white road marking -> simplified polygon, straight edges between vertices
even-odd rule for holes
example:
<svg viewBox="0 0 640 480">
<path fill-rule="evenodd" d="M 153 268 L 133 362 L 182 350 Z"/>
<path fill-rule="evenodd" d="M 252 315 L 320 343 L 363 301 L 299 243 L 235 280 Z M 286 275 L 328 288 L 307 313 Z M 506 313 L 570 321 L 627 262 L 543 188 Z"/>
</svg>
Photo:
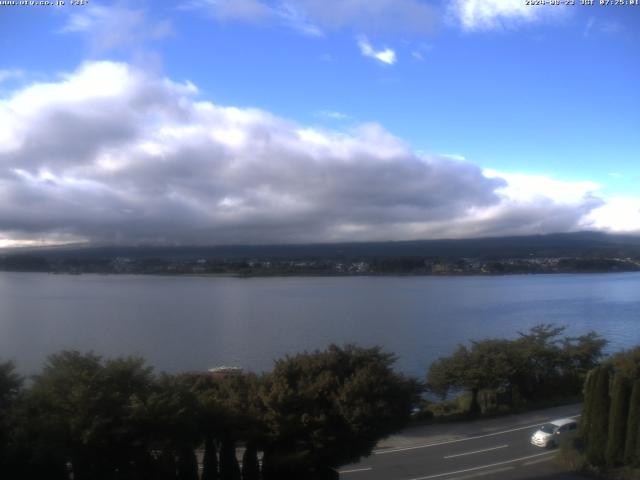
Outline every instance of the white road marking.
<svg viewBox="0 0 640 480">
<path fill-rule="evenodd" d="M 527 466 L 536 464 L 548 461 L 553 459 L 550 456 L 549 458 L 545 458 L 534 460 L 527 462 L 523 463 L 524 466 Z"/>
<path fill-rule="evenodd" d="M 363 468 L 346 470 L 342 470 L 337 473 L 341 474 L 354 473 L 358 472 L 371 471 L 372 469 L 372 467 L 366 467 L 368 468 Z"/>
<path fill-rule="evenodd" d="M 464 438 L 433 443 L 426 444 L 408 447 L 403 447 L 385 450 L 378 450 L 371 452 L 375 455 L 387 454 L 405 451 L 425 448 L 448 444 L 467 441 L 499 435 L 532 428 L 540 426 L 540 422 L 535 424 L 497 432 L 487 434 Z M 565 418 L 576 418 L 581 415 L 575 415 Z"/>
<path fill-rule="evenodd" d="M 543 455 L 548 455 L 556 453 L 552 451 L 518 458 L 481 466 L 456 471 L 437 474 L 414 478 L 410 480 L 425 480 L 452 475 L 469 472 L 502 465 L 532 458 L 539 457 Z"/>
<path fill-rule="evenodd" d="M 494 447 L 479 450 L 468 452 L 457 454 L 442 457 L 445 459 L 448 459 L 453 458 L 480 453 L 505 448 L 509 447 L 508 446 L 507 444 Z"/>
<path fill-rule="evenodd" d="M 448 480 L 466 480 L 470 479 L 494 474 L 499 473 L 506 471 L 513 470 L 514 468 L 512 465 L 507 467 L 499 468 L 477 473 L 459 477 L 453 477 Z"/>
</svg>

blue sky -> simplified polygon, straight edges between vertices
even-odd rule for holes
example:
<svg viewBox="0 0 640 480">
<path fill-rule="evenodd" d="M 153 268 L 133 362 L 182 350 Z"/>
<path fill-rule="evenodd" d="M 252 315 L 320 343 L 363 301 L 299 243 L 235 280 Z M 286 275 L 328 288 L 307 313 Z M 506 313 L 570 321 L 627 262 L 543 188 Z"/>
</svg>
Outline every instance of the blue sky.
<svg viewBox="0 0 640 480">
<path fill-rule="evenodd" d="M 640 89 L 640 54 L 640 5 L 595 5 L 525 6 L 523 0 L 461 0 L 444 2 L 413 0 L 197 0 L 182 2 L 111 2 L 90 0 L 86 6 L 0 6 L 0 120 L 34 129 L 28 134 L 9 130 L 1 155 L 4 203 L 20 207 L 0 216 L 0 246 L 71 241 L 226 243 L 429 238 L 538 233 L 592 229 L 626 232 L 640 232 Z M 98 120 L 91 110 L 103 95 L 96 83 L 85 87 L 94 76 L 123 83 Z M 62 117 L 78 130 L 59 129 L 66 141 L 44 138 L 39 131 Z M 131 106 L 145 98 L 147 85 L 156 85 L 153 108 L 137 111 Z M 269 146 L 256 151 L 256 131 L 271 134 Z M 133 134 L 115 133 L 119 115 L 123 128 L 131 120 Z M 170 159 L 176 164 L 162 175 L 159 171 Z M 66 213 L 42 215 L 48 206 Z M 96 134 L 82 132 L 95 120 Z M 203 128 L 202 137 L 193 137 L 193 128 Z M 202 113 L 205 103 L 218 113 Z M 204 161 L 192 160 L 217 149 Z M 368 191 L 357 177 L 370 180 Z M 175 101 L 183 111 L 168 110 Z M 115 162 L 115 156 L 134 160 Z M 232 135 L 221 139 L 218 130 Z"/>
</svg>

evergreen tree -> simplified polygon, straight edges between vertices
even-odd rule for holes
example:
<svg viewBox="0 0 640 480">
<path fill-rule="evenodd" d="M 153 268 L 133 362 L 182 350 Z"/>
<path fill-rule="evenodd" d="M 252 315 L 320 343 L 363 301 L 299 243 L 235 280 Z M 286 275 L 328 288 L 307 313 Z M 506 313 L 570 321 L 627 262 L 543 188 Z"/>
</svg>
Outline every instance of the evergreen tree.
<svg viewBox="0 0 640 480">
<path fill-rule="evenodd" d="M 593 411 L 593 396 L 594 382 L 597 370 L 593 369 L 588 372 L 583 389 L 583 397 L 584 397 L 582 413 L 580 418 L 579 431 L 579 436 L 585 441 L 588 437 L 591 423 L 593 416 L 592 409 Z"/>
<path fill-rule="evenodd" d="M 242 480 L 259 480 L 260 476 L 259 464 L 257 454 L 257 449 L 255 443 L 249 442 L 243 455 L 242 468 Z"/>
<path fill-rule="evenodd" d="M 179 452 L 177 469 L 178 467 L 178 474 L 177 476 L 178 480 L 199 480 L 197 459 L 194 450 L 184 445 Z"/>
<path fill-rule="evenodd" d="M 168 449 L 162 451 L 159 457 L 156 462 L 156 470 L 154 478 L 158 480 L 177 480 L 177 467 L 174 453 Z"/>
<path fill-rule="evenodd" d="M 640 379 L 640 346 L 638 346 L 627 350 L 623 350 L 613 355 L 608 359 L 607 364 L 611 365 L 616 372 L 624 375 L 627 379 L 632 380 Z"/>
<path fill-rule="evenodd" d="M 208 434 L 205 440 L 205 446 L 204 450 L 202 480 L 219 480 L 218 469 L 218 464 L 217 453 L 214 439 Z"/>
<path fill-rule="evenodd" d="M 636 438 L 635 453 L 635 458 L 636 459 L 632 460 L 632 465 L 639 466 L 640 466 L 640 427 L 637 432 Z"/>
<path fill-rule="evenodd" d="M 629 396 L 630 394 L 628 381 L 622 374 L 616 374 L 613 381 L 609 417 L 609 423 L 607 445 L 605 454 L 607 466 L 616 466 L 622 463 L 624 452 L 629 405 Z"/>
<path fill-rule="evenodd" d="M 241 480 L 241 474 L 236 455 L 236 446 L 235 441 L 229 432 L 226 432 L 223 436 L 220 457 L 220 480 Z"/>
<path fill-rule="evenodd" d="M 587 439 L 587 457 L 593 465 L 602 465 L 606 462 L 604 453 L 607 445 L 608 425 L 610 403 L 609 396 L 609 385 L 610 373 L 607 367 L 602 366 L 596 369 L 592 390 L 592 416 L 589 427 L 589 433 Z"/>
<path fill-rule="evenodd" d="M 626 465 L 640 465 L 640 378 L 633 383 L 630 397 L 628 418 L 627 419 L 627 432 L 623 459 Z"/>
</svg>

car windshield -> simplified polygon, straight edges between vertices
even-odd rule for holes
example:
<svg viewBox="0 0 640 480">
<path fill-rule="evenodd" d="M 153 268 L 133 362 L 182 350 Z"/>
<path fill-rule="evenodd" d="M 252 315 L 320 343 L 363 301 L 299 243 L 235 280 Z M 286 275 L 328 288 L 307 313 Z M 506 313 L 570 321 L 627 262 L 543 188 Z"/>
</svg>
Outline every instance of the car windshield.
<svg viewBox="0 0 640 480">
<path fill-rule="evenodd" d="M 549 424 L 545 424 L 540 427 L 540 430 L 545 433 L 552 434 L 556 431 L 558 427 L 555 425 L 548 423 Z"/>
</svg>

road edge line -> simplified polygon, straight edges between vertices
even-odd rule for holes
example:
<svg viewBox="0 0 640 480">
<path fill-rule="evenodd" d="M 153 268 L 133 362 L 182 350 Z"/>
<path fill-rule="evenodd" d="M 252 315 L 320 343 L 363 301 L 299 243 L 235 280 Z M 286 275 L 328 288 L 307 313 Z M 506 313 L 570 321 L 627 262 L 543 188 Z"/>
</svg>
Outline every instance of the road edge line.
<svg viewBox="0 0 640 480">
<path fill-rule="evenodd" d="M 462 473 L 470 472 L 501 465 L 512 463 L 531 458 L 539 457 L 543 455 L 547 455 L 554 454 L 554 451 L 550 451 L 532 455 L 490 464 L 452 472 L 448 472 L 437 474 L 420 477 L 416 477 L 409 480 L 424 480 Z"/>
</svg>

